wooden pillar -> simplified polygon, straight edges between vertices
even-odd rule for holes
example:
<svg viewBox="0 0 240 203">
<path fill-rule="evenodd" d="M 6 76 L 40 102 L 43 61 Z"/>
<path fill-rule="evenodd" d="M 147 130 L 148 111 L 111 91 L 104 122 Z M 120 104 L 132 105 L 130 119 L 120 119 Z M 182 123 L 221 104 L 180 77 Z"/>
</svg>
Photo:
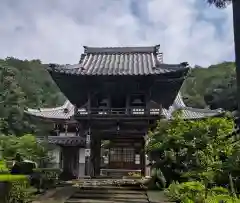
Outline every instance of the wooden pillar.
<svg viewBox="0 0 240 203">
<path fill-rule="evenodd" d="M 148 155 L 145 150 L 144 150 L 144 166 L 145 170 L 144 168 L 145 173 L 144 176 L 146 177 L 150 177 L 151 175 L 151 167 L 147 165 L 149 165 L 149 159 Z M 145 147 L 148 143 L 149 140 L 148 139 L 147 132 L 144 137 L 144 149 L 146 148 Z"/>
<path fill-rule="evenodd" d="M 130 94 L 127 94 L 126 99 L 126 114 L 130 114 L 131 110 L 130 109 Z"/>
<path fill-rule="evenodd" d="M 141 150 L 142 148 L 141 153 L 141 176 L 145 176 L 145 165 L 146 167 L 145 162 L 145 153 L 146 155 L 145 150 L 145 138 L 144 135 L 141 141 Z"/>
<path fill-rule="evenodd" d="M 68 134 L 68 124 L 66 122 L 64 125 L 65 132 L 65 136 L 69 135 Z"/>
<path fill-rule="evenodd" d="M 95 167 L 95 174 L 93 175 L 98 176 L 100 175 L 100 171 L 101 157 L 101 139 L 98 137 L 96 137 L 94 141 L 95 141 L 94 148 L 94 149 L 95 165 L 94 163 Z"/>
<path fill-rule="evenodd" d="M 145 113 L 150 114 L 150 107 L 151 97 L 150 92 L 151 91 L 147 92 L 146 96 L 145 100 L 146 98 L 145 102 L 146 100 L 146 107 L 145 105 L 146 111 Z"/>
<path fill-rule="evenodd" d="M 92 163 L 91 157 L 92 159 L 91 150 L 91 129 L 89 126 L 89 129 L 86 135 L 86 142 L 85 157 L 86 164 L 85 165 L 86 169 L 85 167 L 85 172 L 86 176 L 91 176 L 92 174 L 91 175 L 92 171 L 92 165 L 91 161 Z"/>
</svg>

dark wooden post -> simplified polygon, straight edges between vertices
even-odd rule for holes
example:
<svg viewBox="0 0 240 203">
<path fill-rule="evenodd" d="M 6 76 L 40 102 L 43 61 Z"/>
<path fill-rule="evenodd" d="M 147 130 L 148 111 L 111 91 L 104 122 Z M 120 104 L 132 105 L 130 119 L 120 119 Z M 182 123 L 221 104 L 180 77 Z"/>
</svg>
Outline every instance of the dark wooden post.
<svg viewBox="0 0 240 203">
<path fill-rule="evenodd" d="M 130 109 L 130 94 L 127 94 L 126 99 L 126 114 L 130 114 L 131 110 Z"/>
<path fill-rule="evenodd" d="M 95 137 L 94 142 L 95 140 L 94 147 L 94 159 L 95 157 L 94 163 L 95 167 L 93 168 L 95 169 L 94 172 L 95 172 L 94 174 L 95 176 L 99 176 L 100 175 L 100 171 L 101 157 L 101 140 L 99 136 L 97 137 Z"/>
<path fill-rule="evenodd" d="M 86 171 L 86 176 L 91 176 L 92 167 L 91 160 L 91 129 L 90 126 L 86 136 L 86 146 L 85 153 Z"/>
<path fill-rule="evenodd" d="M 150 94 L 150 90 L 146 93 L 145 97 L 146 101 L 145 99 L 146 103 L 146 107 L 145 105 L 146 111 L 145 113 L 150 114 L 150 102 L 151 98 Z"/>
</svg>

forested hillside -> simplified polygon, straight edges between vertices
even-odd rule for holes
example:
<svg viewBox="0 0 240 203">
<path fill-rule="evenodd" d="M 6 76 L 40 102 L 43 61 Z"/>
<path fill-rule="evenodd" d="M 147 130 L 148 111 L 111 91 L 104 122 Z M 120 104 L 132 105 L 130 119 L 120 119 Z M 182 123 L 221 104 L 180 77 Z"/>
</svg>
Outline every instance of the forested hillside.
<svg viewBox="0 0 240 203">
<path fill-rule="evenodd" d="M 193 107 L 202 108 L 208 107 L 212 109 L 221 108 L 231 111 L 235 110 L 237 106 L 236 95 L 236 87 L 235 64 L 232 62 L 224 62 L 224 63 L 213 65 L 207 68 L 200 67 L 196 67 L 192 69 L 182 88 L 182 93 L 186 104 Z"/>
<path fill-rule="evenodd" d="M 8 58 L 0 61 L 0 131 L 5 134 L 15 134 L 19 135 L 30 131 L 35 130 L 31 122 L 24 117 L 24 109 L 27 107 L 35 108 L 46 107 L 53 107 L 62 104 L 65 99 L 47 72 L 44 65 L 38 60 L 24 61 L 12 58 Z M 216 108 L 223 108 L 227 110 L 234 110 L 236 107 L 236 89 L 235 80 L 234 63 L 228 62 L 211 66 L 207 68 L 203 68 L 197 67 L 193 68 L 182 88 L 182 93 L 185 101 L 189 106 L 203 108 L 207 107 Z"/>
<path fill-rule="evenodd" d="M 24 110 L 28 107 L 36 108 L 43 107 L 52 107 L 64 103 L 64 98 L 53 81 L 49 75 L 46 71 L 44 65 L 38 60 L 27 61 L 23 61 L 16 59 L 12 58 L 8 58 L 5 60 L 0 60 L 0 131 L 5 134 L 15 134 L 20 135 L 24 133 L 30 132 L 34 130 L 34 127 L 31 122 L 27 120 L 24 116 Z"/>
</svg>

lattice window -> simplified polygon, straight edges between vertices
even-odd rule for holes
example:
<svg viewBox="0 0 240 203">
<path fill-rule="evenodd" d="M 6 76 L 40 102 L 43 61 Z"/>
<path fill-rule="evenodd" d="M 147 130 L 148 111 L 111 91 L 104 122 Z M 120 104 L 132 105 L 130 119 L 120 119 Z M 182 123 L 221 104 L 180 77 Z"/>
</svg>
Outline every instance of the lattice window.
<svg viewBox="0 0 240 203">
<path fill-rule="evenodd" d="M 123 162 L 134 162 L 135 151 L 134 148 L 123 148 Z"/>
<path fill-rule="evenodd" d="M 134 162 L 135 158 L 135 149 L 133 148 L 112 148 L 110 151 L 110 161 L 113 162 Z"/>
<path fill-rule="evenodd" d="M 112 148 L 110 151 L 110 161 L 113 162 L 121 162 L 122 160 L 121 156 L 122 158 L 122 149 L 120 148 Z"/>
</svg>

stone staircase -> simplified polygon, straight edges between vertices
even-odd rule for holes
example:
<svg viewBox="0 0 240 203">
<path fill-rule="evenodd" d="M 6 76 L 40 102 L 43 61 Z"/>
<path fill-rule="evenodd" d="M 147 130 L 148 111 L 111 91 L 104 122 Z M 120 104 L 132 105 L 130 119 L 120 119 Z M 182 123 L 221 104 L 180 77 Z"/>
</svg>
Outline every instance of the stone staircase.
<svg viewBox="0 0 240 203">
<path fill-rule="evenodd" d="M 147 203 L 149 202 L 146 191 L 138 185 L 130 184 L 123 185 L 118 183 L 114 182 L 114 184 L 98 184 L 100 183 L 95 181 L 91 184 L 79 185 L 79 186 L 75 193 L 66 200 L 65 203 Z"/>
</svg>

